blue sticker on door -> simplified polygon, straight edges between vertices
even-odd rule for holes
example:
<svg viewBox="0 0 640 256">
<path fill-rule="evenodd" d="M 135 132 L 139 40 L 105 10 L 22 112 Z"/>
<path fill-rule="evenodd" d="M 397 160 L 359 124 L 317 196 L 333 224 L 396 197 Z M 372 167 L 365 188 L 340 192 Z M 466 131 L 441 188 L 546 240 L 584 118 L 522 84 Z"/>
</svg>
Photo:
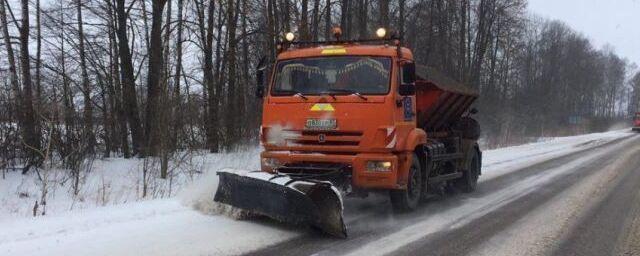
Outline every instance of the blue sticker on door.
<svg viewBox="0 0 640 256">
<path fill-rule="evenodd" d="M 412 98 L 410 97 L 404 97 L 403 99 L 403 103 L 404 117 L 405 121 L 409 121 L 413 120 L 414 112 L 413 114 L 412 102 Z"/>
</svg>

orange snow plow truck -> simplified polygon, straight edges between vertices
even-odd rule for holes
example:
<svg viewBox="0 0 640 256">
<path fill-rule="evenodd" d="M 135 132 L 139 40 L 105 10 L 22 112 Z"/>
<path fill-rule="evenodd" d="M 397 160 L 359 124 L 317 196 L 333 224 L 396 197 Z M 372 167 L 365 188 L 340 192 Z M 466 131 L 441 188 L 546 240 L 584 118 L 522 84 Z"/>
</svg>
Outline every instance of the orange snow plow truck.
<svg viewBox="0 0 640 256">
<path fill-rule="evenodd" d="M 274 64 L 258 66 L 258 96 L 263 99 L 263 113 L 260 137 L 264 150 L 261 154 L 261 171 L 218 172 L 220 182 L 214 200 L 284 222 L 310 225 L 333 236 L 346 237 L 347 231 L 343 219 L 343 196 L 363 196 L 371 192 L 387 192 L 395 211 L 409 211 L 416 208 L 422 198 L 446 188 L 452 188 L 464 192 L 474 192 L 481 170 L 482 154 L 477 143 L 480 133 L 480 125 L 471 117 L 476 111 L 470 107 L 478 96 L 477 92 L 426 67 L 415 65 L 411 50 L 401 46 L 399 39 L 386 35 L 384 28 L 377 31 L 378 39 L 347 41 L 340 40 L 340 29 L 334 29 L 335 42 L 296 42 L 292 33 L 286 34 L 286 40 L 278 46 L 279 53 Z"/>
</svg>

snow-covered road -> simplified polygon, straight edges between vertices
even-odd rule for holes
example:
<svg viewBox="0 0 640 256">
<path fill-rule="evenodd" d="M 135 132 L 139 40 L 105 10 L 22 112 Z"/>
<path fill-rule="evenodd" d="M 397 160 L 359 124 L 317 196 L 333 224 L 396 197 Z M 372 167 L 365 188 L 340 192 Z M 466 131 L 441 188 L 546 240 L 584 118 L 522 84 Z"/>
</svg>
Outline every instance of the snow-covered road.
<svg viewBox="0 0 640 256">
<path fill-rule="evenodd" d="M 595 161 L 610 160 L 612 153 L 638 144 L 637 136 L 627 131 L 614 131 L 605 133 L 549 139 L 536 143 L 484 152 L 483 171 L 478 192 L 466 196 L 460 195 L 434 200 L 412 214 L 397 216 L 390 213 L 386 198 L 375 196 L 365 199 L 349 199 L 346 203 L 345 216 L 350 234 L 349 240 L 337 240 L 319 236 L 304 228 L 287 226 L 265 219 L 235 220 L 223 215 L 210 214 L 217 205 L 207 204 L 215 189 L 210 181 L 192 185 L 176 198 L 133 203 L 75 211 L 37 218 L 15 218 L 0 220 L 0 255 L 230 255 L 251 252 L 258 254 L 272 254 L 286 250 L 292 255 L 320 253 L 331 254 L 376 255 L 425 247 L 429 242 L 423 238 L 443 231 L 464 228 L 510 204 L 515 203 L 547 187 L 556 180 L 564 180 Z M 518 222 L 517 218 L 512 225 L 499 230 L 506 231 L 490 235 L 485 241 L 472 244 L 478 253 L 493 254 L 498 251 L 524 252 L 513 241 L 505 238 L 505 232 L 521 227 L 546 235 L 561 232 L 564 222 L 543 230 L 529 222 Z M 613 168 L 605 172 L 595 172 L 568 191 L 568 197 L 542 200 L 540 204 L 559 209 L 567 199 L 574 204 L 584 203 L 583 195 L 617 169 Z M 532 219 L 541 222 L 549 220 L 548 215 L 541 214 L 539 204 L 537 208 L 531 209 Z M 574 212 L 558 210 L 561 216 L 573 216 Z M 530 237 L 520 235 L 517 241 L 531 241 Z M 205 175 L 203 179 L 215 179 L 215 175 Z M 626 158 L 634 158 L 628 152 Z"/>
</svg>

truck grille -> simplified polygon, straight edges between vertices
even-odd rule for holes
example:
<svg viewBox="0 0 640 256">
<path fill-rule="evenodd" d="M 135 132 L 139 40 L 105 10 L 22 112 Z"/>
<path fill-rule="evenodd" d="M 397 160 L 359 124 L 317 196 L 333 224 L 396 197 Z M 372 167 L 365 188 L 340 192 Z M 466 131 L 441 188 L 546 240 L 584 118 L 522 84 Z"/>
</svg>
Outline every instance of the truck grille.
<svg viewBox="0 0 640 256">
<path fill-rule="evenodd" d="M 293 133 L 297 135 L 286 138 L 288 145 L 293 146 L 297 145 L 302 146 L 344 146 L 357 147 L 362 139 L 363 132 L 359 131 L 312 131 L 308 130 L 302 131 L 295 131 L 291 130 L 292 134 Z"/>
</svg>

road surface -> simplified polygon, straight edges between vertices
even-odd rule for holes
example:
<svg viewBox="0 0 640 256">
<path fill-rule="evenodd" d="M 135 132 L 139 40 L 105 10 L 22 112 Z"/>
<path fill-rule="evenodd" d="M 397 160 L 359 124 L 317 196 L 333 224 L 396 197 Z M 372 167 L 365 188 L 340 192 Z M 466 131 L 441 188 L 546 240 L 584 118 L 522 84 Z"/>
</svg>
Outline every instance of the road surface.
<svg viewBox="0 0 640 256">
<path fill-rule="evenodd" d="M 581 255 L 640 255 L 640 136 L 632 135 L 594 148 L 559 157 L 488 180 L 480 183 L 477 191 L 471 194 L 448 195 L 427 201 L 417 212 L 398 216 L 388 211 L 388 202 L 383 200 L 356 209 L 345 209 L 347 217 L 354 212 L 371 212 L 347 221 L 349 232 L 349 239 L 333 239 L 312 233 L 251 252 L 246 255 Z"/>
</svg>

